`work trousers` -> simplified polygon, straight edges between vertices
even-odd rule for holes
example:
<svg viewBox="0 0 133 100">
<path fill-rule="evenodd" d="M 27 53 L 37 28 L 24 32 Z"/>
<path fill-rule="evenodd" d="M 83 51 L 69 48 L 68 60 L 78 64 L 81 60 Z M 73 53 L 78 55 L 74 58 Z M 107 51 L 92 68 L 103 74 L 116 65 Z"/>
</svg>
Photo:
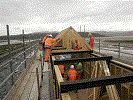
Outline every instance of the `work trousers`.
<svg viewBox="0 0 133 100">
<path fill-rule="evenodd" d="M 48 61 L 50 53 L 51 50 L 49 49 L 45 49 L 45 61 Z"/>
</svg>

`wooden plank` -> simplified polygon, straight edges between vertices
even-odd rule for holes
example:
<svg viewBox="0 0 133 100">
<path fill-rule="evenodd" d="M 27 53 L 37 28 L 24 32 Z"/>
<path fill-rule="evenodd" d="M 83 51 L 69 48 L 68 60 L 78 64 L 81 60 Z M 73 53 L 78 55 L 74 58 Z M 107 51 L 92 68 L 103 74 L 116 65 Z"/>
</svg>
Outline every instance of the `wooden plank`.
<svg viewBox="0 0 133 100">
<path fill-rule="evenodd" d="M 81 39 L 80 41 L 84 41 L 83 42 L 88 49 L 88 50 L 92 50 L 91 46 L 82 38 L 77 32 L 73 29 L 75 33 L 77 33 L 76 35 L 79 37 L 81 37 Z"/>
<path fill-rule="evenodd" d="M 35 56 L 28 66 L 20 76 L 13 86 L 8 93 L 4 98 L 3 100 L 7 100 L 13 98 L 17 91 L 17 90 L 20 86 L 20 85 L 28 71 L 29 69 L 30 71 L 31 65 L 32 64 L 34 59 L 35 59 Z"/>
<path fill-rule="evenodd" d="M 28 73 L 28 74 L 25 78 L 21 84 L 21 86 L 17 91 L 16 96 L 15 94 L 14 99 L 19 99 L 21 96 L 24 90 L 24 88 L 29 80 L 31 75 L 31 74 Z"/>
<path fill-rule="evenodd" d="M 121 74 L 121 68 L 120 68 L 116 66 L 116 73 L 117 75 Z"/>
<path fill-rule="evenodd" d="M 61 74 L 59 69 L 57 65 L 54 65 L 55 73 L 56 76 L 58 81 L 58 85 L 60 86 L 60 82 L 64 82 L 64 81 Z M 62 99 L 65 100 L 71 100 L 70 95 L 67 93 L 61 93 Z M 52 56 L 52 60 L 55 60 L 55 58 L 56 57 Z"/>
<path fill-rule="evenodd" d="M 112 67 L 110 69 L 111 75 L 115 75 L 115 65 L 111 63 L 110 66 Z"/>
<path fill-rule="evenodd" d="M 62 100 L 71 100 L 71 99 L 69 95 L 69 93 L 63 93 L 61 94 L 62 96 Z"/>
<path fill-rule="evenodd" d="M 17 99 L 21 97 L 22 93 L 23 93 L 26 86 L 30 80 L 32 74 L 34 74 L 33 72 L 31 75 L 31 73 L 34 68 L 35 67 L 39 64 L 37 62 L 38 62 L 40 61 L 36 61 L 36 64 L 35 62 L 32 67 L 28 72 L 28 73 L 25 77 L 25 78 L 22 82 L 19 89 L 16 91 L 18 91 L 15 96 L 16 97 L 13 97 Z"/>
<path fill-rule="evenodd" d="M 29 100 L 37 100 L 38 98 L 38 92 L 37 83 L 37 79 L 36 78 L 38 77 L 35 76 L 33 87 L 30 94 Z M 41 81 L 41 73 L 39 73 L 39 84 Z"/>
<path fill-rule="evenodd" d="M 72 36 L 74 40 L 79 40 L 80 44 L 81 44 L 82 50 L 90 50 L 90 48 L 88 48 L 85 44 L 83 40 L 84 40 L 78 33 L 73 30 L 72 32 Z"/>
<path fill-rule="evenodd" d="M 25 100 L 29 98 L 31 89 L 32 89 L 33 85 L 35 81 L 36 74 L 35 73 L 31 73 L 30 79 L 24 88 L 25 88 L 25 89 L 22 94 L 20 100 Z"/>
<path fill-rule="evenodd" d="M 120 100 L 118 93 L 116 89 L 115 85 L 108 85 L 110 86 L 106 86 L 107 91 L 110 98 L 110 100 Z M 103 60 L 103 65 L 104 63 L 103 67 L 105 72 L 105 76 L 110 76 L 111 75 L 107 65 L 105 60 L 104 62 Z"/>
<path fill-rule="evenodd" d="M 124 66 L 128 68 L 133 69 L 133 66 L 131 65 L 126 64 L 115 60 L 111 60 L 112 62 L 117 63 Z M 94 53 L 92 53 L 92 54 L 100 57 L 101 55 Z"/>
<path fill-rule="evenodd" d="M 24 71 L 25 72 L 21 74 L 21 75 L 15 83 L 14 85 L 8 93 L 3 100 L 13 99 L 16 94 L 17 93 L 19 92 L 17 92 L 21 86 L 21 82 L 25 79 L 25 77 L 30 69 L 32 69 L 31 64 L 32 64 L 34 59 L 35 59 L 35 56 L 28 66 Z"/>
<path fill-rule="evenodd" d="M 111 60 L 111 61 L 119 64 L 131 69 L 133 69 L 133 66 L 120 62 L 115 60 Z"/>
<path fill-rule="evenodd" d="M 70 50 L 52 50 L 52 53 L 61 52 L 70 52 L 83 51 L 87 51 L 85 50 L 80 50 L 82 49 L 78 50 L 68 49 Z"/>
<path fill-rule="evenodd" d="M 78 90 L 78 94 L 77 92 L 79 100 L 94 100 L 90 98 L 93 98 L 93 90 L 95 89 L 91 88 L 88 88 L 90 89 L 82 89 Z M 75 100 L 74 98 L 73 100 Z"/>
<path fill-rule="evenodd" d="M 31 91 L 30 92 L 29 100 L 33 100 L 33 99 L 37 100 L 38 98 L 38 90 L 37 86 L 38 88 L 37 81 L 37 76 L 35 76 L 33 87 Z M 39 66 L 40 65 L 39 67 L 38 67 L 39 81 L 39 86 L 41 83 L 41 66 L 40 63 L 41 65 L 40 61 L 39 64 L 40 62 Z M 35 68 L 33 70 L 37 68 L 37 66 L 35 66 Z M 36 75 L 36 72 L 32 71 L 30 72 L 34 72 Z"/>
<path fill-rule="evenodd" d="M 127 91 L 129 91 L 126 87 L 122 86 L 121 93 L 121 100 L 129 100 L 129 95 L 128 97 L 129 93 L 128 95 L 129 92 Z"/>
<path fill-rule="evenodd" d="M 67 37 L 65 38 L 67 39 L 62 41 L 67 41 L 68 34 L 68 30 L 67 32 L 63 34 L 58 36 L 59 40 L 57 42 L 53 43 L 52 48 L 58 44 L 61 40 L 62 39 L 64 38 L 62 37 Z M 68 46 L 68 45 L 67 44 L 67 46 Z"/>
</svg>

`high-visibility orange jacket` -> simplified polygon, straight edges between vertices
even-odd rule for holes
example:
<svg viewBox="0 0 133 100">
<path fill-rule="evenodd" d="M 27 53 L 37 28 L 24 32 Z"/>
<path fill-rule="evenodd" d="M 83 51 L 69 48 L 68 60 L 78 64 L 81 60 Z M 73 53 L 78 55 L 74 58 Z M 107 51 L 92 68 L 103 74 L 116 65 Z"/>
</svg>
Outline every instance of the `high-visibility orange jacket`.
<svg viewBox="0 0 133 100">
<path fill-rule="evenodd" d="M 47 38 L 47 37 L 48 36 L 44 37 L 42 44 L 43 42 L 43 46 L 41 46 L 41 49 L 43 49 L 44 44 Z"/>
<path fill-rule="evenodd" d="M 57 39 L 47 38 L 45 42 L 45 46 L 50 46 L 51 47 L 53 42 L 56 42 L 56 40 Z"/>
<path fill-rule="evenodd" d="M 58 66 L 62 75 L 63 73 L 64 75 L 64 65 L 60 65 Z"/>
<path fill-rule="evenodd" d="M 94 38 L 92 37 L 90 37 L 90 40 L 89 45 L 90 45 L 93 50 L 94 48 Z"/>
<path fill-rule="evenodd" d="M 75 46 L 74 50 L 79 50 L 80 48 L 80 43 L 78 41 Z"/>
<path fill-rule="evenodd" d="M 70 69 L 68 73 L 69 80 L 72 81 L 76 80 L 77 72 L 75 69 Z"/>
<path fill-rule="evenodd" d="M 43 42 L 44 43 L 46 41 L 47 37 L 44 37 Z"/>
</svg>

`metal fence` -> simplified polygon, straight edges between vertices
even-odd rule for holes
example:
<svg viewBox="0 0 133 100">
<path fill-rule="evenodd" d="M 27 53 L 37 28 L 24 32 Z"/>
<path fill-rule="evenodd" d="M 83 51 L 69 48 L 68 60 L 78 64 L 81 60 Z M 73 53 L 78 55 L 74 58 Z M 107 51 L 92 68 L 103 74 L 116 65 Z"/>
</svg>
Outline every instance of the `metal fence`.
<svg viewBox="0 0 133 100">
<path fill-rule="evenodd" d="M 3 81 L 1 78 L 0 88 L 3 88 L 3 85 L 5 85 L 7 81 L 11 79 L 11 85 L 14 85 L 15 81 L 14 77 L 16 73 L 21 73 L 21 72 L 25 70 L 22 67 L 24 63 L 24 68 L 26 68 L 28 64 L 27 63 L 26 61 L 29 59 L 29 60 L 33 60 L 31 59 L 35 57 L 33 56 L 35 56 L 38 49 L 37 47 L 39 47 L 38 44 L 39 44 L 38 41 L 30 42 L 30 38 L 29 41 L 29 45 L 27 46 L 25 46 L 25 39 L 24 30 L 22 30 L 23 36 L 23 41 L 22 45 L 23 44 L 22 48 L 16 49 L 18 50 L 11 51 L 10 39 L 9 32 L 9 27 L 7 24 L 6 28 L 7 26 L 7 31 L 8 47 L 8 53 L 1 55 L 0 58 L 4 57 L 8 57 L 8 59 L 2 63 L 1 61 L 0 70 L 1 74 L 2 72 L 3 71 L 5 67 L 6 67 L 10 68 L 7 70 L 10 70 L 10 74 L 8 75 L 7 76 Z M 20 60 L 20 64 L 19 62 L 15 62 L 15 60 L 18 59 Z M 14 56 L 13 53 L 16 52 L 19 51 L 21 52 L 15 54 Z M 13 65 L 15 63 L 15 67 L 17 64 L 17 66 L 15 69 Z M 3 77 L 2 75 L 1 77 Z"/>
<path fill-rule="evenodd" d="M 97 50 L 100 54 L 101 52 L 101 50 L 105 50 L 106 52 L 113 51 L 115 53 L 117 53 L 117 57 L 116 55 L 117 58 L 121 58 L 121 55 L 124 54 L 130 56 L 132 56 L 133 54 L 133 53 L 123 52 L 121 48 L 131 48 L 132 51 L 133 49 L 132 50 L 133 47 L 131 46 L 125 46 L 121 45 L 124 44 L 120 42 L 118 43 L 114 43 L 116 44 L 112 47 L 113 44 L 110 44 L 113 42 L 103 42 L 100 38 L 97 43 L 96 41 L 94 45 L 94 50 Z M 87 42 L 88 42 L 88 41 L 87 40 Z M 108 52 L 108 54 L 109 54 L 109 53 Z"/>
</svg>

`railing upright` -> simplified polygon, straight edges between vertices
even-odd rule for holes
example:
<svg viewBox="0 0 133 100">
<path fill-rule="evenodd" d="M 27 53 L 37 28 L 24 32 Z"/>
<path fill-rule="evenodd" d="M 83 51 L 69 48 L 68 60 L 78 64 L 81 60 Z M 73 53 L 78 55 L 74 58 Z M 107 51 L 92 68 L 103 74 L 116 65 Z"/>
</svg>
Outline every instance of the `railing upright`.
<svg viewBox="0 0 133 100">
<path fill-rule="evenodd" d="M 42 57 L 40 53 L 41 65 L 41 83 L 40 87 L 42 87 L 43 75 L 43 68 L 42 63 L 43 65 L 42 61 Z"/>
<path fill-rule="evenodd" d="M 29 36 L 29 46 L 31 47 L 32 46 L 30 42 L 30 34 Z M 31 51 L 31 50 L 30 49 L 30 51 Z"/>
<path fill-rule="evenodd" d="M 22 30 L 23 36 L 23 48 L 24 54 L 23 52 L 24 56 L 24 61 L 26 58 L 25 50 L 25 46 L 24 35 L 24 30 Z M 26 60 L 25 62 L 25 69 L 26 67 Z"/>
<path fill-rule="evenodd" d="M 100 38 L 99 41 L 99 54 L 100 52 L 100 45 L 101 47 L 100 42 Z"/>
<path fill-rule="evenodd" d="M 10 47 L 11 47 L 10 43 L 9 30 L 9 25 L 7 25 L 7 36 L 8 42 L 8 46 L 9 56 L 11 60 L 12 58 L 10 57 L 12 57 L 11 54 L 11 52 Z M 12 74 L 13 71 L 12 64 L 12 60 L 10 62 L 10 66 L 9 64 L 10 68 Z M 12 81 L 12 86 L 14 83 L 13 74 L 11 79 Z"/>
<path fill-rule="evenodd" d="M 119 48 L 118 54 L 119 52 L 119 59 L 120 57 L 120 41 L 118 46 Z"/>
<path fill-rule="evenodd" d="M 38 100 L 42 99 L 41 98 L 40 92 L 39 79 L 38 68 L 36 68 L 37 81 L 38 94 Z"/>
</svg>

